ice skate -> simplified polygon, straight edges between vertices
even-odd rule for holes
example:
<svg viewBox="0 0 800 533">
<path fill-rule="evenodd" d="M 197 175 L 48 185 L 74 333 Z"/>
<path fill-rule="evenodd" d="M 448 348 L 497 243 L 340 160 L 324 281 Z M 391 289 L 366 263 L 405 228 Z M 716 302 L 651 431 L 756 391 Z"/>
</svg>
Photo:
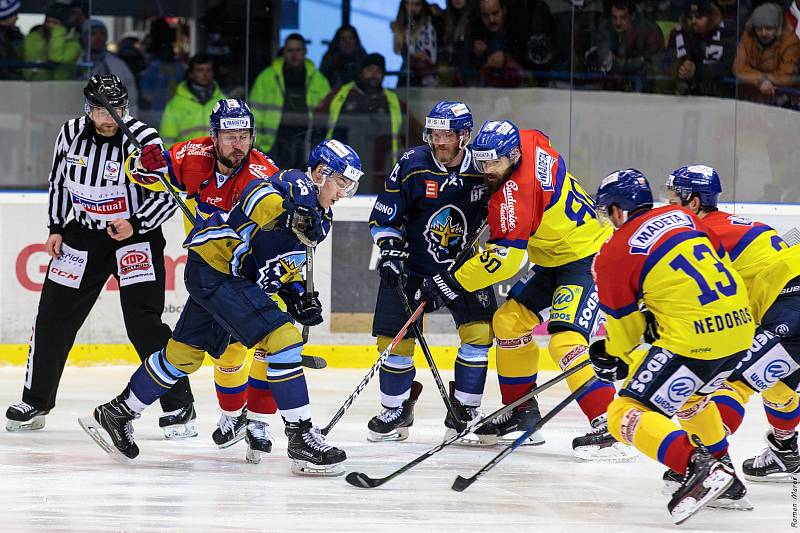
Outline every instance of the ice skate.
<svg viewBox="0 0 800 533">
<path fill-rule="evenodd" d="M 212 435 L 212 439 L 219 448 L 227 448 L 240 441 L 245 437 L 247 422 L 247 412 L 245 408 L 239 416 L 232 416 L 225 413 L 222 413 L 218 422 L 218 426 L 214 431 Z"/>
<path fill-rule="evenodd" d="M 245 434 L 245 440 L 247 444 L 246 461 L 248 463 L 256 464 L 260 463 L 262 454 L 271 452 L 273 443 L 273 438 L 268 423 L 257 420 L 247 420 Z"/>
<path fill-rule="evenodd" d="M 585 435 L 574 438 L 572 444 L 574 456 L 580 461 L 593 462 L 631 462 L 636 460 L 638 455 L 633 448 L 618 441 L 608 432 L 607 415 L 603 414 L 593 420 L 591 424 L 593 429 Z"/>
<path fill-rule="evenodd" d="M 711 502 L 722 495 L 733 483 L 736 473 L 722 462 L 712 457 L 704 446 L 698 444 L 691 454 L 681 485 L 668 503 L 667 508 L 676 524 L 683 523 Z"/>
<path fill-rule="evenodd" d="M 9 407 L 6 413 L 7 420 L 6 429 L 11 432 L 20 431 L 29 431 L 42 429 L 45 425 L 45 415 L 49 414 L 49 410 L 39 410 L 24 402 L 20 402 Z"/>
<path fill-rule="evenodd" d="M 79 418 L 79 423 L 86 433 L 105 451 L 114 458 L 124 462 L 129 459 L 134 459 L 140 452 L 133 438 L 133 432 L 132 421 L 141 415 L 131 411 L 120 395 L 110 402 L 99 406 L 94 409 L 93 415 Z"/>
<path fill-rule="evenodd" d="M 303 420 L 296 422 L 286 422 L 285 433 L 288 437 L 287 454 L 292 461 L 291 472 L 300 475 L 337 476 L 343 474 L 345 470 L 343 463 L 346 459 L 346 455 L 344 451 L 328 444 L 318 428 L 313 427 L 310 420 Z"/>
<path fill-rule="evenodd" d="M 447 429 L 445 434 L 443 440 L 447 440 L 452 438 L 482 417 L 478 407 L 464 405 L 459 400 L 455 398 L 455 385 L 453 381 L 450 382 L 450 399 L 455 411 L 459 418 L 459 422 L 455 421 L 449 412 L 446 417 L 444 423 Z M 468 434 L 455 442 L 456 445 L 471 446 L 490 446 L 496 443 L 496 438 L 493 438 L 494 434 L 487 434 L 484 428 L 478 428 L 478 430 L 472 434 Z"/>
<path fill-rule="evenodd" d="M 536 399 L 532 399 L 496 417 L 475 432 L 483 443 L 494 445 L 494 444 L 509 445 L 525 431 L 539 423 L 541 416 Z M 545 440 L 539 431 L 535 431 L 521 446 L 535 446 L 544 444 Z"/>
<path fill-rule="evenodd" d="M 743 461 L 742 469 L 745 479 L 756 482 L 791 483 L 800 481 L 800 455 L 798 455 L 798 438 L 796 433 L 790 439 L 782 440 L 777 440 L 771 430 L 766 436 L 767 446 L 760 455 Z"/>
<path fill-rule="evenodd" d="M 368 424 L 369 433 L 366 439 L 372 442 L 393 441 L 401 441 L 408 438 L 409 428 L 413 425 L 414 417 L 413 412 L 415 404 L 423 388 L 421 384 L 414 380 L 411 387 L 409 399 L 405 400 L 400 407 L 390 408 L 386 408 L 378 415 L 372 418 Z"/>
<path fill-rule="evenodd" d="M 196 412 L 192 403 L 177 410 L 164 413 L 159 419 L 159 425 L 162 429 L 166 439 L 178 439 L 196 437 L 198 434 L 196 427 Z"/>
</svg>

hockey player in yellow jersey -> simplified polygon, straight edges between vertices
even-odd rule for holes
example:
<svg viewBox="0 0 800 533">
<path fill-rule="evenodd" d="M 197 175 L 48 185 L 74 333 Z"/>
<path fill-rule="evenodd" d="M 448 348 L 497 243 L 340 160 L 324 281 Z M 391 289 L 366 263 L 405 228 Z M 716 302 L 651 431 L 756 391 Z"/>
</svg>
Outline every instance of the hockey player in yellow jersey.
<svg viewBox="0 0 800 533">
<path fill-rule="evenodd" d="M 590 358 L 599 378 L 608 381 L 626 380 L 617 397 L 608 408 L 609 431 L 620 441 L 631 444 L 647 456 L 685 474 L 667 507 L 675 522 L 679 524 L 720 497 L 742 499 L 747 491 L 724 456 L 728 444 L 718 409 L 707 397 L 725 381 L 745 354 L 755 328 L 743 279 L 720 258 L 726 254 L 718 240 L 696 216 L 679 206 L 654 207 L 649 183 L 640 171 L 628 168 L 611 174 L 602 181 L 596 199 L 598 216 L 610 220 L 616 230 L 595 258 L 593 268 L 601 307 L 607 316 L 607 339 L 595 342 L 590 349 Z M 645 329 L 645 315 L 639 311 L 642 304 L 653 314 L 658 325 L 657 338 L 642 359 L 633 356 Z M 703 433 L 704 441 L 673 423 L 673 415 L 682 422 L 692 417 L 694 433 Z"/>
<path fill-rule="evenodd" d="M 677 168 L 666 180 L 670 204 L 682 205 L 694 213 L 718 236 L 734 267 L 741 275 L 749 294 L 753 317 L 758 326 L 750 351 L 724 385 L 710 397 L 718 408 L 729 433 L 734 433 L 742 422 L 745 405 L 753 393 L 761 393 L 767 418 L 772 428 L 766 436 L 768 447 L 759 455 L 745 461 L 742 467 L 746 480 L 788 482 L 800 479 L 800 459 L 796 429 L 800 420 L 800 407 L 796 390 L 800 382 L 800 247 L 789 247 L 773 228 L 765 224 L 720 211 L 717 206 L 722 187 L 718 173 L 712 168 L 701 164 Z"/>
<path fill-rule="evenodd" d="M 490 243 L 483 253 L 472 258 L 453 275 L 441 274 L 425 280 L 419 295 L 430 301 L 450 301 L 462 294 L 475 291 L 510 278 L 526 265 L 528 258 L 534 265 L 526 276 L 513 286 L 506 301 L 493 316 L 492 326 L 497 342 L 497 368 L 503 404 L 507 405 L 528 393 L 536 384 L 540 350 L 531 332 L 544 318 L 543 314 L 549 309 L 550 355 L 563 371 L 587 360 L 589 339 L 596 332 L 599 316 L 595 286 L 590 273 L 591 259 L 611 233 L 610 228 L 602 228 L 596 220 L 593 201 L 573 176 L 567 172 L 564 160 L 551 146 L 548 137 L 539 131 L 519 129 L 509 121 L 489 121 L 483 125 L 471 147 L 477 168 L 483 174 L 491 195 L 489 206 Z M 606 411 L 616 392 L 609 383 L 596 382 L 576 400 L 593 427 L 591 433 L 573 440 L 574 455 L 583 460 L 630 460 L 635 457 L 631 450 L 615 441 L 607 431 Z M 481 433 L 492 432 L 499 437 L 522 431 L 538 422 L 540 415 L 534 400 L 495 420 Z M 592 369 L 587 367 L 567 379 L 570 390 L 576 390 L 593 377 Z M 535 433 L 532 444 L 544 442 Z"/>
</svg>

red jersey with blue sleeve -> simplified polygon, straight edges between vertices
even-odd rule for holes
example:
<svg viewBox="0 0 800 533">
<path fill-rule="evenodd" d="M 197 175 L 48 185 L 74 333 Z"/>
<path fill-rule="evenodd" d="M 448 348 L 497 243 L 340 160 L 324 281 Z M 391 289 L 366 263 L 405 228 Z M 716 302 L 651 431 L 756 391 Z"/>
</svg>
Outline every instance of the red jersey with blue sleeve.
<svg viewBox="0 0 800 533">
<path fill-rule="evenodd" d="M 735 269 L 742 277 L 747 288 L 754 317 L 758 323 L 789 281 L 800 275 L 800 247 L 790 248 L 771 226 L 743 217 L 720 211 L 705 214 L 703 221 L 720 239 Z"/>
<path fill-rule="evenodd" d="M 546 267 L 557 267 L 588 257 L 596 253 L 611 233 L 610 228 L 601 227 L 595 217 L 594 202 L 578 182 L 567 170 L 563 158 L 552 148 L 548 137 L 540 131 L 524 130 L 520 132 L 521 158 L 517 168 L 509 178 L 491 197 L 489 203 L 490 240 L 486 251 L 467 262 L 456 274 L 456 279 L 468 290 L 472 291 L 510 278 L 525 264 L 526 252 L 530 262 Z"/>
<path fill-rule="evenodd" d="M 735 270 L 727 266 L 720 257 L 725 253 L 718 238 L 691 212 L 679 206 L 665 206 L 643 212 L 628 220 L 603 246 L 594 261 L 593 269 L 601 308 L 607 315 L 607 352 L 631 363 L 630 353 L 639 344 L 644 328 L 644 321 L 638 305 L 642 302 L 656 317 L 660 338 L 653 344 L 680 355 L 700 359 L 715 359 L 731 355 L 750 346 L 755 328 L 743 280 Z"/>
</svg>

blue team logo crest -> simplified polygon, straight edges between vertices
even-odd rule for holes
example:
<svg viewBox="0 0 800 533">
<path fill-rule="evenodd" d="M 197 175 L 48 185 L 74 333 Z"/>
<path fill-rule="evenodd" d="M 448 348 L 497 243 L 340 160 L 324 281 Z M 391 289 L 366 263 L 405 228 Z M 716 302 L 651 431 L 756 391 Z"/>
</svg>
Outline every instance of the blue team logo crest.
<svg viewBox="0 0 800 533">
<path fill-rule="evenodd" d="M 281 285 L 296 277 L 301 271 L 305 263 L 306 255 L 304 251 L 294 251 L 279 256 L 271 260 L 259 269 L 258 277 L 256 282 L 264 291 L 271 294 L 277 292 Z"/>
<path fill-rule="evenodd" d="M 437 263 L 452 263 L 464 244 L 466 228 L 466 219 L 462 211 L 455 206 L 447 205 L 435 212 L 429 219 L 425 236 L 428 243 L 428 251 Z"/>
</svg>

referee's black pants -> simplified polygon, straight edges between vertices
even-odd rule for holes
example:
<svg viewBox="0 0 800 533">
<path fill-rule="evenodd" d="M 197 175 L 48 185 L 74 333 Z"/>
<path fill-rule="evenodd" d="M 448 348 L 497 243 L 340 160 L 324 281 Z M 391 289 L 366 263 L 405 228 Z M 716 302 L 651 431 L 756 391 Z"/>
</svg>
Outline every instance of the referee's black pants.
<svg viewBox="0 0 800 533">
<path fill-rule="evenodd" d="M 142 360 L 164 347 L 171 336 L 171 329 L 161 321 L 165 297 L 164 238 L 160 227 L 119 242 L 109 237 L 105 230 L 89 230 L 73 220 L 64 227 L 63 243 L 75 249 L 88 252 L 86 267 L 78 288 L 64 286 L 46 277 L 42 290 L 29 351 L 25 385 L 22 400 L 37 409 L 48 410 L 54 408 L 58 386 L 69 352 L 73 345 L 78 331 L 83 324 L 110 275 L 119 279 L 116 252 L 119 248 L 136 243 L 149 242 L 156 277 L 155 281 L 144 281 L 120 287 L 119 294 L 127 335 Z M 160 400 L 164 412 L 178 409 L 194 401 L 188 379 L 184 376 Z"/>
</svg>

